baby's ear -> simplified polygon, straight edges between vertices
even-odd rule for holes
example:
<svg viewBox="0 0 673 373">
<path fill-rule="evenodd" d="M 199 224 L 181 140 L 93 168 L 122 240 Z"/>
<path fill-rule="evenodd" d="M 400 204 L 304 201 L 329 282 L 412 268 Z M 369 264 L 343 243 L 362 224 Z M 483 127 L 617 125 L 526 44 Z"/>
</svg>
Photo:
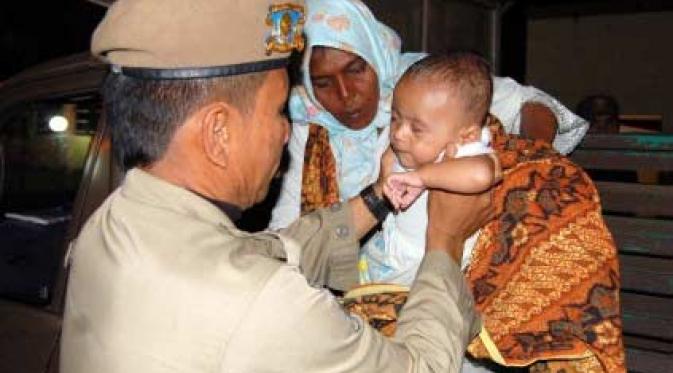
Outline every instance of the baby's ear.
<svg viewBox="0 0 673 373">
<path fill-rule="evenodd" d="M 481 126 L 474 124 L 468 126 L 461 129 L 460 136 L 463 143 L 477 142 L 481 140 Z"/>
</svg>

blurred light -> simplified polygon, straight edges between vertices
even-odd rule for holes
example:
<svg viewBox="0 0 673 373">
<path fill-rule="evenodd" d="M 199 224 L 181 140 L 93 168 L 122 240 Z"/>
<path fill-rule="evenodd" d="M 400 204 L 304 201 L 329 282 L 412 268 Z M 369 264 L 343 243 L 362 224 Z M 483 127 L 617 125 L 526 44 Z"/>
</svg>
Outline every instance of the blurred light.
<svg viewBox="0 0 673 373">
<path fill-rule="evenodd" d="M 57 115 L 53 116 L 49 119 L 49 128 L 54 132 L 62 132 L 66 130 L 67 130 L 69 124 L 67 119 L 63 116 Z"/>
</svg>

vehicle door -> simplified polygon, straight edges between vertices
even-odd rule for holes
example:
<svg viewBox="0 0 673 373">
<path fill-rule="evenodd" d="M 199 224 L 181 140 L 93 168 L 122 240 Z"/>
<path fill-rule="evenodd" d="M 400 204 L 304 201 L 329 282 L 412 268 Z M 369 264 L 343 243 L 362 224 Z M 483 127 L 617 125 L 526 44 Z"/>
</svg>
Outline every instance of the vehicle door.
<svg viewBox="0 0 673 373">
<path fill-rule="evenodd" d="M 54 301 L 60 302 L 59 279 L 63 282 L 63 259 L 72 226 L 73 215 L 77 215 L 76 196 L 80 188 L 91 151 L 101 146 L 96 133 L 101 110 L 100 98 L 95 92 L 58 98 L 21 102 L 0 113 L 0 372 L 44 372 L 56 350 L 60 324 L 60 307 L 54 307 Z"/>
</svg>

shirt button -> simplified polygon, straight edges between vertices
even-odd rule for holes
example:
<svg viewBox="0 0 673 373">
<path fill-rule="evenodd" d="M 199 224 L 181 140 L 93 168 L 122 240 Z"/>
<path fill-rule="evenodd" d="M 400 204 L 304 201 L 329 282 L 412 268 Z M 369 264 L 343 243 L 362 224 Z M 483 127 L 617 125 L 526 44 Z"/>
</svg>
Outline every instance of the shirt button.
<svg viewBox="0 0 673 373">
<path fill-rule="evenodd" d="M 336 228 L 336 233 L 337 237 L 342 238 L 342 239 L 348 237 L 350 230 L 347 226 L 341 225 Z"/>
</svg>

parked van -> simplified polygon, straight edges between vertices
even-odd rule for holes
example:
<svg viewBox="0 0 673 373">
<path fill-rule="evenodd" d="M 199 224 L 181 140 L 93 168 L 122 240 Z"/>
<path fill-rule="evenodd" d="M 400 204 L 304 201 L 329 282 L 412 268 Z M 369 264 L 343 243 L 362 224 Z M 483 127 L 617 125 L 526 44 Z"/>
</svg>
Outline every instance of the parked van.
<svg viewBox="0 0 673 373">
<path fill-rule="evenodd" d="M 107 67 L 90 58 L 86 53 L 53 61 L 30 69 L 0 84 L 0 372 L 9 373 L 57 372 L 58 340 L 65 288 L 64 256 L 69 242 L 77 233 L 86 219 L 112 190 L 120 178 L 111 160 L 105 124 L 101 117 L 101 100 L 98 92 Z"/>
</svg>

